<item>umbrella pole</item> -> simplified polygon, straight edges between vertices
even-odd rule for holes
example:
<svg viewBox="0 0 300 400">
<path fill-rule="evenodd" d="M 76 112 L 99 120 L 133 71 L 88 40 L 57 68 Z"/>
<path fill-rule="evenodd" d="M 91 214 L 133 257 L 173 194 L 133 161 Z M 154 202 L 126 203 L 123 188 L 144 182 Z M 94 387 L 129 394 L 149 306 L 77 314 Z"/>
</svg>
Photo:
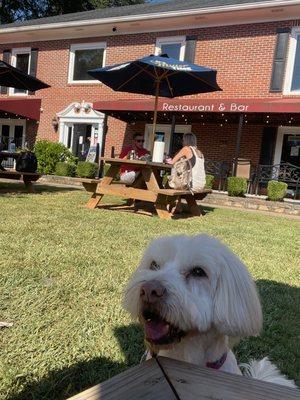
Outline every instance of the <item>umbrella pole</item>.
<svg viewBox="0 0 300 400">
<path fill-rule="evenodd" d="M 158 100 L 160 84 L 160 82 L 158 79 L 156 82 L 156 89 L 155 98 L 154 109 L 153 126 L 152 135 L 153 133 L 153 140 L 155 140 L 155 135 L 157 120 L 157 116 Z"/>
</svg>

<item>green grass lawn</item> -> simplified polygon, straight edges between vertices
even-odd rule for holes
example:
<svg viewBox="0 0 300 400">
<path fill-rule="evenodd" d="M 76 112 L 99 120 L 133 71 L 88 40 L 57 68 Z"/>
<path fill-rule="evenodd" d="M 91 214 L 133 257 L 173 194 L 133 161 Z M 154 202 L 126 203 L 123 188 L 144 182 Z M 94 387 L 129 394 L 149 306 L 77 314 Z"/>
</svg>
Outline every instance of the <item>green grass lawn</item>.
<svg viewBox="0 0 300 400">
<path fill-rule="evenodd" d="M 182 233 L 191 234 L 205 232 L 223 240 L 242 258 L 257 281 L 263 305 L 265 325 L 261 337 L 244 340 L 236 348 L 239 361 L 244 362 L 251 358 L 260 358 L 267 355 L 278 365 L 281 370 L 300 384 L 299 310 L 300 306 L 299 247 L 300 221 L 253 213 L 216 209 L 211 209 L 205 217 L 171 221 L 119 211 L 111 211 L 103 209 L 89 210 L 84 207 L 89 196 L 86 192 L 40 187 L 35 195 L 11 191 L 15 186 L 0 183 L 0 321 L 14 322 L 13 327 L 0 329 L 0 398 L 12 400 L 28 399 L 63 399 L 110 377 L 139 362 L 144 347 L 141 331 L 137 325 L 133 324 L 121 307 L 122 289 L 130 274 L 136 267 L 145 247 L 151 239 L 161 235 Z"/>
</svg>

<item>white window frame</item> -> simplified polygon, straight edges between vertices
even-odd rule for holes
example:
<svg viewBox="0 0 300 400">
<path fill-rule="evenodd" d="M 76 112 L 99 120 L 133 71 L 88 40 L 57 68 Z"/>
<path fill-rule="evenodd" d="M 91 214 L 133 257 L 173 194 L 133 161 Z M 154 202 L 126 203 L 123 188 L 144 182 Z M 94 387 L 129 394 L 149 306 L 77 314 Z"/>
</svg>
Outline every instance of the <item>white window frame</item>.
<svg viewBox="0 0 300 400">
<path fill-rule="evenodd" d="M 284 135 L 288 135 L 295 134 L 297 135 L 300 134 L 300 127 L 294 126 L 296 127 L 287 126 L 283 126 L 278 128 L 274 156 L 274 160 L 273 164 L 275 165 L 280 163 L 281 161 L 282 152 Z"/>
<path fill-rule="evenodd" d="M 71 84 L 101 84 L 101 82 L 100 81 L 91 79 L 92 80 L 73 80 L 74 69 L 75 53 L 76 50 L 84 50 L 103 49 L 103 67 L 105 66 L 106 56 L 106 49 L 107 45 L 106 42 L 98 42 L 96 43 L 88 43 L 72 44 L 70 47 L 69 65 L 68 76 L 68 83 Z"/>
<path fill-rule="evenodd" d="M 28 69 L 27 73 L 29 74 L 31 61 L 31 48 L 29 47 L 23 48 L 16 48 L 12 49 L 11 56 L 11 65 L 15 67 L 16 67 L 17 57 L 18 54 L 29 54 L 29 58 Z M 26 96 L 28 95 L 28 91 L 26 91 L 23 93 L 15 93 L 15 88 L 10 87 L 9 90 L 9 95 L 12 96 Z"/>
<path fill-rule="evenodd" d="M 186 36 L 173 36 L 171 37 L 167 37 L 157 38 L 156 40 L 155 51 L 155 55 L 159 55 L 161 51 L 161 45 L 164 44 L 178 44 L 178 42 L 181 46 L 180 52 L 180 56 L 179 60 L 184 62 L 186 43 Z"/>
<path fill-rule="evenodd" d="M 287 63 L 285 75 L 284 91 L 283 95 L 300 95 L 300 89 L 295 91 L 291 91 L 292 80 L 295 62 L 297 39 L 300 40 L 300 27 L 296 27 L 292 29 L 292 31 L 289 42 L 289 47 Z"/>
</svg>

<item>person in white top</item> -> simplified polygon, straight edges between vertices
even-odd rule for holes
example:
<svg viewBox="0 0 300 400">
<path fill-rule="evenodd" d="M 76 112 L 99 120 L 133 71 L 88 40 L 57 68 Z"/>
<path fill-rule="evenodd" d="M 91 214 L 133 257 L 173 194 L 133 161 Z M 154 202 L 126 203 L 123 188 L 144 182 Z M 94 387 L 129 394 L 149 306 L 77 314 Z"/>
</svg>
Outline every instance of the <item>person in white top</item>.
<svg viewBox="0 0 300 400">
<path fill-rule="evenodd" d="M 195 193 L 204 189 L 206 181 L 205 169 L 204 164 L 204 157 L 201 151 L 197 147 L 197 138 L 192 132 L 183 134 L 183 148 L 168 162 L 173 165 L 179 160 L 183 157 L 190 161 L 192 168 L 192 180 L 191 191 Z M 175 212 L 181 212 L 181 199 L 179 199 L 175 207 L 172 211 Z"/>
</svg>

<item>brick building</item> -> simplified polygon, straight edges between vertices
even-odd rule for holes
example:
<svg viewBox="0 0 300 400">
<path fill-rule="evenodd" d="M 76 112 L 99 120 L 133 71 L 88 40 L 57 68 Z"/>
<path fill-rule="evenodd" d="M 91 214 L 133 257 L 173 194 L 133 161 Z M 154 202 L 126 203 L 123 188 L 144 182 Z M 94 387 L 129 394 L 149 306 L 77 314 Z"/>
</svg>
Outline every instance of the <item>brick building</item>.
<svg viewBox="0 0 300 400">
<path fill-rule="evenodd" d="M 14 138 L 17 145 L 31 144 L 38 139 L 48 139 L 62 142 L 79 156 L 88 137 L 92 143 L 104 143 L 108 155 L 113 145 L 117 154 L 130 139 L 133 132 L 145 132 L 145 145 L 151 148 L 152 141 L 151 124 L 153 116 L 153 99 L 146 96 L 115 92 L 87 75 L 86 71 L 91 68 L 119 63 L 152 54 L 167 53 L 172 57 L 217 69 L 217 81 L 223 91 L 173 99 L 160 99 L 157 130 L 165 133 L 166 151 L 171 153 L 183 132 L 192 131 L 196 133 L 200 148 L 209 160 L 224 161 L 230 165 L 235 157 L 250 159 L 253 164 L 270 164 L 284 161 L 300 166 L 300 0 L 185 0 L 177 0 L 159 4 L 146 4 L 90 11 L 9 24 L 0 26 L 0 51 L 3 59 L 50 84 L 51 88 L 32 93 L 2 87 L 0 98 L 0 137 L 7 147 L 10 138 Z"/>
</svg>

